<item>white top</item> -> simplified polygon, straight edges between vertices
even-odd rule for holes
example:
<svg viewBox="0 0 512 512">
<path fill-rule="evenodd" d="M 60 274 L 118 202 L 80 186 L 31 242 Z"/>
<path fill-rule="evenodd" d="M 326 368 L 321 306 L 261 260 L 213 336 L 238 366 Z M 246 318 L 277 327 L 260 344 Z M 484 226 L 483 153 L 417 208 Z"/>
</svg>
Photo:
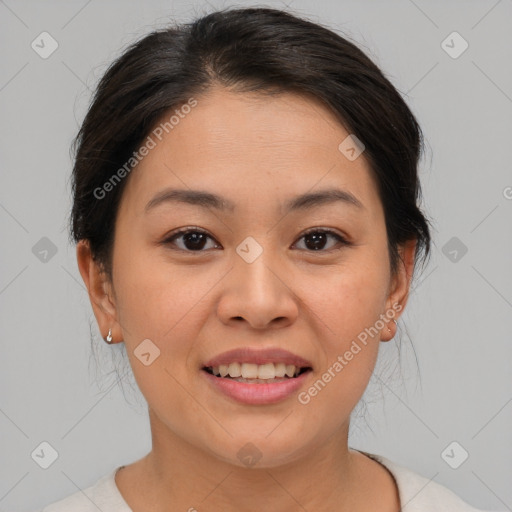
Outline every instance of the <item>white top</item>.
<svg viewBox="0 0 512 512">
<path fill-rule="evenodd" d="M 387 468 L 393 476 L 397 484 L 401 506 L 401 512 L 484 512 L 470 506 L 450 490 L 443 486 L 427 479 L 420 475 L 406 468 L 402 467 L 383 457 L 378 455 L 362 452 Z M 133 512 L 123 498 L 115 482 L 115 474 L 119 467 L 102 477 L 93 485 L 45 507 L 41 512 L 99 512 Z"/>
</svg>

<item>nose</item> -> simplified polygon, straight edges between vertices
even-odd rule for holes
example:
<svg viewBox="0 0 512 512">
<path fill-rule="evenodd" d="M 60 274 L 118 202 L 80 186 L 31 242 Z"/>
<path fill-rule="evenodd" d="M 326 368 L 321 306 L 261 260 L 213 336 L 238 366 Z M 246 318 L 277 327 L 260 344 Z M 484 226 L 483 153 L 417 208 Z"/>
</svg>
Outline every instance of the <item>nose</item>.
<svg viewBox="0 0 512 512">
<path fill-rule="evenodd" d="M 299 310 L 299 299 L 293 291 L 293 284 L 290 279 L 290 275 L 275 258 L 270 258 L 270 250 L 264 250 L 259 257 L 249 263 L 236 254 L 233 268 L 222 282 L 223 286 L 222 294 L 218 303 L 217 313 L 222 322 L 226 324 L 240 323 L 244 321 L 251 327 L 260 330 L 264 329 L 284 327 L 296 321 Z"/>
</svg>

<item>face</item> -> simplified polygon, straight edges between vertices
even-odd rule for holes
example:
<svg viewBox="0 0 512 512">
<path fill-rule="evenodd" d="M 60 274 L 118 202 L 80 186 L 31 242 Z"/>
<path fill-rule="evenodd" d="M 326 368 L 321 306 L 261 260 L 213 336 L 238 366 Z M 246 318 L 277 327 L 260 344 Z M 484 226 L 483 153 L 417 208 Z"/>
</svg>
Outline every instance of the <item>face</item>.
<svg viewBox="0 0 512 512">
<path fill-rule="evenodd" d="M 330 439 L 347 434 L 350 413 L 363 394 L 374 368 L 380 341 L 389 339 L 388 328 L 406 301 L 409 283 L 407 273 L 391 276 L 383 209 L 364 154 L 352 161 L 337 148 L 349 134 L 326 107 L 313 99 L 290 93 L 269 97 L 253 94 L 236 94 L 218 88 L 197 99 L 197 105 L 164 135 L 129 175 L 119 208 L 115 228 L 112 283 L 106 283 L 108 302 L 102 310 L 93 305 L 102 333 L 113 327 L 114 339 L 124 341 L 137 382 L 150 407 L 153 436 L 177 438 L 223 461 L 243 466 L 239 450 L 257 450 L 260 467 L 291 463 L 307 453 L 322 449 Z M 285 350 L 310 362 L 311 370 L 302 375 L 299 387 L 280 399 L 265 403 L 248 403 L 221 392 L 202 367 L 215 356 L 237 348 Z M 226 205 L 173 199 L 153 200 L 169 189 L 206 192 L 220 197 Z M 328 191 L 342 191 L 332 199 L 295 201 L 299 196 Z M 414 246 L 403 253 L 410 264 Z"/>
</svg>

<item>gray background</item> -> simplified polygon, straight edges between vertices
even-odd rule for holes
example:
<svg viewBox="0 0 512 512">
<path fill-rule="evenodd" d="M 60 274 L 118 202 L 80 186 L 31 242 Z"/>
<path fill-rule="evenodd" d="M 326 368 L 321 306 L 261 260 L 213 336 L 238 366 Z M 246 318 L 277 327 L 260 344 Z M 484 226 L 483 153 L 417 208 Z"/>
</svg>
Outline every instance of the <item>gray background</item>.
<svg viewBox="0 0 512 512">
<path fill-rule="evenodd" d="M 444 485 L 478 508 L 512 510 L 512 391 L 511 386 L 512 250 L 512 175 L 509 155 L 512 132 L 512 1 L 295 1 L 288 2 L 292 10 L 349 35 L 375 60 L 407 100 L 426 133 L 427 151 L 421 170 L 425 212 L 434 219 L 432 262 L 418 278 L 399 331 L 403 339 L 400 367 L 395 342 L 382 345 L 382 358 L 366 395 L 366 414 L 361 406 L 355 415 L 350 445 L 388 457 Z M 0 389 L 0 511 L 34 509 L 88 486 L 116 466 L 136 460 L 150 449 L 150 432 L 143 398 L 129 386 L 133 379 L 129 373 L 121 388 L 116 384 L 115 361 L 122 361 L 124 345 L 109 347 L 100 339 L 87 294 L 76 265 L 75 248 L 67 242 L 66 224 L 70 206 L 69 178 L 71 165 L 69 146 L 87 107 L 92 89 L 108 64 L 133 40 L 164 24 L 171 16 L 183 21 L 233 2 L 131 1 L 24 1 L 0 0 L 0 49 L 1 160 L 0 221 L 2 236 L 0 287 L 1 328 Z M 48 59 L 42 59 L 30 46 L 42 31 L 48 31 L 60 46 Z M 458 469 L 452 469 L 440 454 L 455 440 L 470 456 Z M 440 43 L 455 30 L 470 44 L 459 58 L 449 56 Z M 49 469 L 42 469 L 30 455 L 45 440 L 59 453 Z M 40 252 L 49 244 L 45 236 L 55 245 L 56 254 Z M 454 461 L 463 453 L 458 445 L 451 455 Z M 270 1 L 265 6 L 285 7 L 285 3 Z M 91 348 L 90 329 L 96 337 L 94 352 Z M 236 5 L 264 5 L 242 1 Z M 418 359 L 418 373 L 411 341 Z"/>
</svg>

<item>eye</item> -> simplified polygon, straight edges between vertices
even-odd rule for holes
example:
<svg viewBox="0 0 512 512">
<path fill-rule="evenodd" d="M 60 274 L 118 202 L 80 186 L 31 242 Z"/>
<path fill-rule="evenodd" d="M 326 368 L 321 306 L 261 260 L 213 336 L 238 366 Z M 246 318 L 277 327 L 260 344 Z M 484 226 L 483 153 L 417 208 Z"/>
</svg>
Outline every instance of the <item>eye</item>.
<svg viewBox="0 0 512 512">
<path fill-rule="evenodd" d="M 351 245 L 345 238 L 334 231 L 328 229 L 314 228 L 304 234 L 301 238 L 305 240 L 305 245 L 310 252 L 314 251 L 329 252 L 329 250 L 323 250 L 329 237 L 336 239 L 341 245 L 346 246 Z"/>
<path fill-rule="evenodd" d="M 178 245 L 178 249 L 188 252 L 202 252 L 205 247 L 207 239 L 214 240 L 207 233 L 196 228 L 188 228 L 179 231 L 173 234 L 162 242 L 164 244 L 171 244 Z M 182 247 L 174 242 L 182 238 Z"/>
<path fill-rule="evenodd" d="M 169 244 L 177 246 L 178 249 L 187 252 L 206 252 L 202 249 L 208 249 L 207 244 L 207 239 L 215 240 L 204 231 L 197 228 L 187 228 L 179 231 L 166 238 L 162 243 L 167 245 Z M 330 248 L 325 251 L 325 246 L 329 238 L 337 240 L 340 245 L 347 246 L 352 245 L 345 238 L 334 231 L 327 229 L 313 228 L 299 238 L 305 240 L 305 244 L 307 252 L 329 252 Z M 181 247 L 176 241 L 181 239 Z M 220 246 L 214 244 L 214 248 Z"/>
</svg>

